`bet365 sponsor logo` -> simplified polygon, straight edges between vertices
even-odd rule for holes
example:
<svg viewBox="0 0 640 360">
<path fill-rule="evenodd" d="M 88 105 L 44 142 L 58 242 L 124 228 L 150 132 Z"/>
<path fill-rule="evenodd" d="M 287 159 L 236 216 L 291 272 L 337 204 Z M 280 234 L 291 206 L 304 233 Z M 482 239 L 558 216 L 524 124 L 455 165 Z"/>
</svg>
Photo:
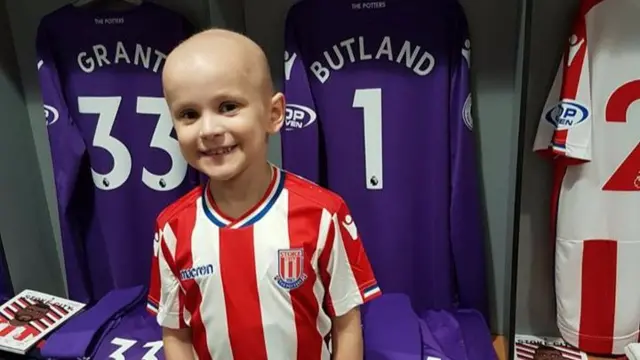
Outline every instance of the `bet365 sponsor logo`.
<svg viewBox="0 0 640 360">
<path fill-rule="evenodd" d="M 306 106 L 295 104 L 287 104 L 286 110 L 285 125 L 285 130 L 290 131 L 290 130 L 301 129 L 309 126 L 313 124 L 316 120 L 317 116 L 314 110 Z"/>
</svg>

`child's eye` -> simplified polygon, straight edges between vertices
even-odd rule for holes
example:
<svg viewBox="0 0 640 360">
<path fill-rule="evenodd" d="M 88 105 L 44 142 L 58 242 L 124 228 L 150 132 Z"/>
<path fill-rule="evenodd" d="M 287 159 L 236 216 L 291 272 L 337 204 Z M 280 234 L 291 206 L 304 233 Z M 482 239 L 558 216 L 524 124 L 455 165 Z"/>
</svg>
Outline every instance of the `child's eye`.
<svg viewBox="0 0 640 360">
<path fill-rule="evenodd" d="M 224 114 L 225 113 L 232 112 L 236 110 L 237 110 L 238 106 L 236 103 L 230 102 L 222 102 L 219 107 L 219 111 Z"/>
<path fill-rule="evenodd" d="M 184 110 L 179 113 L 179 118 L 184 119 L 191 119 L 189 120 L 197 119 L 199 115 L 196 111 L 191 109 L 186 109 L 188 110 Z"/>
</svg>

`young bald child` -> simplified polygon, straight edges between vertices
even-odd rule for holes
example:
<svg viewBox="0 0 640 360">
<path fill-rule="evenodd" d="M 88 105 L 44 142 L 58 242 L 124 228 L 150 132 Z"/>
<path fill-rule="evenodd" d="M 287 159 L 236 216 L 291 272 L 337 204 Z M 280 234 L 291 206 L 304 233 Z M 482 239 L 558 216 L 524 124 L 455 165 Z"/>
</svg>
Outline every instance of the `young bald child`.
<svg viewBox="0 0 640 360">
<path fill-rule="evenodd" d="M 157 218 L 156 240 L 148 307 L 162 327 L 166 359 L 174 360 L 205 359 L 263 360 L 330 359 L 355 360 L 364 358 L 359 306 L 381 294 L 354 223 L 348 221 L 351 213 L 341 197 L 295 175 L 286 172 L 267 161 L 267 139 L 281 128 L 285 114 L 284 94 L 274 92 L 266 56 L 257 44 L 241 34 L 215 28 L 196 34 L 173 50 L 167 58 L 162 75 L 164 92 L 182 154 L 190 165 L 209 177 L 208 184 L 195 189 L 165 209 Z M 330 334 L 332 349 L 324 342 Z"/>
</svg>

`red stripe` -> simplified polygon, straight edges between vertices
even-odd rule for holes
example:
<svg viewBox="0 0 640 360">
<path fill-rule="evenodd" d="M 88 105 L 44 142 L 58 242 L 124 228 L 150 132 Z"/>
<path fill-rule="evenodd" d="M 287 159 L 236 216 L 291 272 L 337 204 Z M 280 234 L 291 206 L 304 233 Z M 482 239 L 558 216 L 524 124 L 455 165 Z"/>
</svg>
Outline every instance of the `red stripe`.
<svg viewBox="0 0 640 360">
<path fill-rule="evenodd" d="M 255 250 L 253 244 L 253 226 L 239 229 L 220 229 L 220 270 L 227 315 L 227 322 L 230 342 L 234 360 L 267 360 L 267 356 L 256 274 Z"/>
<path fill-rule="evenodd" d="M 562 129 L 560 130 L 556 130 L 553 135 L 553 139 L 552 141 L 554 145 L 561 146 L 566 146 L 567 139 L 568 133 L 568 129 Z M 558 152 L 557 150 L 554 151 Z"/>
<path fill-rule="evenodd" d="M 359 291 L 364 300 L 364 295 L 363 290 L 375 284 L 376 280 L 359 234 L 357 239 L 352 239 L 350 234 L 342 223 L 343 223 L 349 214 L 349 210 L 343 202 L 337 215 L 342 241 L 340 245 L 344 247 L 351 272 L 357 288 L 352 290 Z M 380 293 L 366 300 L 372 299 L 382 294 Z M 350 281 L 353 279 L 345 279 L 341 281 Z"/>
<path fill-rule="evenodd" d="M 288 230 L 291 249 L 304 248 L 304 259 L 302 271 L 308 276 L 299 288 L 290 291 L 291 300 L 295 318 L 297 341 L 297 360 L 320 359 L 322 353 L 323 339 L 317 328 L 317 324 L 319 313 L 319 300 L 316 296 L 313 289 L 317 276 L 312 266 L 311 257 L 316 252 L 317 241 L 308 241 L 317 239 L 317 230 L 321 221 L 322 209 L 318 207 L 309 207 L 304 205 L 296 194 L 290 192 L 289 201 Z M 301 270 L 296 263 L 296 271 Z"/>
<path fill-rule="evenodd" d="M 584 41 L 570 63 L 568 62 L 571 60 L 569 51 L 567 51 L 564 58 L 565 62 L 565 68 L 561 92 L 561 99 L 576 99 L 579 88 L 581 76 L 587 48 L 586 30 L 586 26 L 584 17 L 582 17 L 575 23 L 574 30 L 574 35 L 577 36 L 577 45 L 580 41 Z"/>
<path fill-rule="evenodd" d="M 179 295 L 179 302 L 190 312 L 192 317 L 190 323 L 192 330 L 192 339 L 194 349 L 200 360 L 208 360 L 212 359 L 207 344 L 206 327 L 202 320 L 200 308 L 202 304 L 203 297 L 200 288 L 194 279 L 189 279 L 181 282 L 187 294 Z M 179 269 L 189 269 L 193 267 L 192 235 L 195 228 L 197 207 L 194 205 L 184 209 L 178 218 L 169 224 L 175 233 L 174 234 L 177 240 L 176 248 L 175 263 L 172 267 L 175 276 L 180 279 Z M 164 245 L 162 250 L 166 259 L 171 259 L 171 255 Z M 180 317 L 180 326 L 184 325 L 184 315 L 181 310 Z"/>
<path fill-rule="evenodd" d="M 581 306 L 579 334 L 585 334 L 579 338 L 579 348 L 589 349 L 589 352 L 607 354 L 611 353 L 613 346 L 616 306 L 617 264 L 617 242 L 613 240 L 586 240 L 583 245 Z"/>
<path fill-rule="evenodd" d="M 32 323 L 35 323 L 40 326 L 44 329 L 46 330 L 46 329 L 50 326 L 46 323 L 41 319 L 35 321 Z"/>
<path fill-rule="evenodd" d="M 160 277 L 158 259 L 158 254 L 154 254 L 151 259 L 151 265 L 149 285 L 149 291 L 147 296 L 150 303 L 157 307 L 159 303 L 161 282 L 160 284 Z M 158 237 L 158 245 L 159 247 L 162 240 L 160 236 L 160 228 L 157 221 L 155 225 L 155 230 L 154 237 Z M 153 240 L 156 241 L 156 239 Z"/>
</svg>

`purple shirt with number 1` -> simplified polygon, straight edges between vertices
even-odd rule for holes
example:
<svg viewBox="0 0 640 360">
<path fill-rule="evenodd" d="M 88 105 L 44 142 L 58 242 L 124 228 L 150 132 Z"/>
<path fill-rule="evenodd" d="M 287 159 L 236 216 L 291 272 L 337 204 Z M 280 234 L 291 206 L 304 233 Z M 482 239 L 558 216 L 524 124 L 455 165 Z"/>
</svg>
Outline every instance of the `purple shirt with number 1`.
<svg viewBox="0 0 640 360">
<path fill-rule="evenodd" d="M 465 16 L 457 1 L 412 0 L 351 1 L 335 0 L 305 0 L 293 6 L 286 21 L 285 92 L 288 105 L 285 129 L 282 134 L 284 168 L 329 188 L 343 196 L 351 208 L 381 288 L 388 293 L 402 292 L 410 296 L 416 311 L 432 308 L 449 308 L 457 306 L 477 309 L 487 316 L 484 242 L 479 200 L 479 175 L 477 170 L 469 85 L 470 45 Z"/>
</svg>

